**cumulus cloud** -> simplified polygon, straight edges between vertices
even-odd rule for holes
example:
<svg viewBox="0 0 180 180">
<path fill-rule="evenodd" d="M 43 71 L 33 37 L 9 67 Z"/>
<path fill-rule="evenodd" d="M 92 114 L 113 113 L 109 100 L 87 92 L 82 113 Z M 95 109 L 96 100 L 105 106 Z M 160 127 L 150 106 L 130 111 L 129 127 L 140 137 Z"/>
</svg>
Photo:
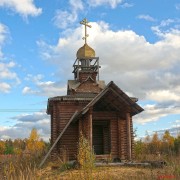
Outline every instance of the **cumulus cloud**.
<svg viewBox="0 0 180 180">
<path fill-rule="evenodd" d="M 3 45 L 7 42 L 6 41 L 9 37 L 9 32 L 8 27 L 3 24 L 0 23 L 0 88 L 1 86 L 0 91 L 2 93 L 9 93 L 11 89 L 12 86 L 15 85 L 20 84 L 20 80 L 15 72 L 12 70 L 16 65 L 13 61 L 9 61 L 9 62 L 6 61 L 4 56 L 2 50 Z"/>
<path fill-rule="evenodd" d="M 63 87 L 61 83 L 57 82 L 47 81 L 43 81 L 43 75 L 39 74 L 35 76 L 28 74 L 26 78 L 24 79 L 27 81 L 31 81 L 33 83 L 33 87 L 25 86 L 22 91 L 23 94 L 32 94 L 42 96 L 46 96 L 48 97 L 62 95 L 66 94 L 67 88 L 66 90 L 66 86 Z"/>
<path fill-rule="evenodd" d="M 8 83 L 2 82 L 0 82 L 0 92 L 5 93 L 9 93 L 11 88 L 11 87 Z"/>
<path fill-rule="evenodd" d="M 143 14 L 139 15 L 136 17 L 139 19 L 143 19 L 147 21 L 152 21 L 150 22 L 156 21 L 154 18 L 149 15 Z"/>
<path fill-rule="evenodd" d="M 122 0 L 88 0 L 89 5 L 95 7 L 97 6 L 108 5 L 112 8 L 116 8 L 118 4 L 122 3 L 124 1 Z"/>
<path fill-rule="evenodd" d="M 42 9 L 41 8 L 37 8 L 34 3 L 34 0 L 1 0 L 0 3 L 0 7 L 8 8 L 17 13 L 23 16 L 23 17 L 32 16 L 37 16 L 41 14 L 42 13 Z"/>
<path fill-rule="evenodd" d="M 1 23 L 0 24 L 0 59 L 4 57 L 3 56 L 2 47 L 5 42 L 5 41 L 8 37 L 9 33 L 8 27 Z"/>
<path fill-rule="evenodd" d="M 131 30 L 124 30 L 114 31 L 110 29 L 108 24 L 104 22 L 98 22 L 100 23 L 91 22 L 92 28 L 88 30 L 89 35 L 88 44 L 96 50 L 96 56 L 100 57 L 101 70 L 100 71 L 100 79 L 104 79 L 107 83 L 112 80 L 119 85 L 121 89 L 137 97 L 142 100 L 152 100 L 156 101 L 156 106 L 164 104 L 168 106 L 176 106 L 179 101 L 180 87 L 178 83 L 180 80 L 180 71 L 179 73 L 180 65 L 180 50 L 179 52 L 180 44 L 180 31 L 174 27 L 168 31 L 164 31 L 159 28 L 160 33 L 156 34 L 161 38 L 157 42 L 153 43 L 148 42 L 144 36 L 141 36 Z M 76 59 L 76 53 L 79 47 L 81 47 L 83 43 L 81 39 L 83 35 L 83 27 L 80 27 L 64 32 L 64 37 L 59 38 L 57 45 L 49 45 L 43 41 L 39 41 L 38 44 L 40 48 L 42 57 L 52 63 L 56 64 L 60 67 L 60 75 L 67 78 L 67 72 L 71 73 L 73 61 Z M 148 117 L 137 120 L 139 122 L 148 122 L 156 120 L 170 113 L 175 112 L 171 109 L 165 112 L 160 110 L 153 118 L 150 113 L 143 112 Z M 151 112 L 157 112 L 154 108 Z M 160 26 L 163 26 L 162 21 Z M 165 24 L 167 25 L 167 20 Z"/>
<path fill-rule="evenodd" d="M 12 61 L 10 62 L 0 62 L 0 82 L 1 88 L 0 92 L 7 93 L 9 93 L 12 87 L 12 86 L 20 84 L 20 82 L 21 82 L 16 73 L 12 71 L 12 68 L 14 68 L 16 64 Z"/>
<path fill-rule="evenodd" d="M 130 8 L 134 6 L 134 4 L 132 3 L 127 3 L 127 2 L 121 5 L 122 8 Z"/>
<path fill-rule="evenodd" d="M 53 19 L 54 24 L 59 28 L 61 29 L 65 29 L 72 26 L 74 22 L 76 22 L 78 19 L 79 14 L 83 11 L 85 6 L 88 7 L 95 7 L 99 6 L 106 5 L 110 6 L 112 8 L 116 8 L 117 5 L 123 2 L 123 0 L 89 0 L 86 2 L 81 1 L 83 0 L 79 0 L 73 1 L 75 0 L 69 0 L 69 9 L 64 10 L 60 9 L 57 10 Z M 134 5 L 132 4 L 125 3 L 121 6 L 125 8 L 129 7 L 131 7 Z"/>
<path fill-rule="evenodd" d="M 158 102 L 171 101 L 175 101 L 180 102 L 180 94 L 173 92 L 173 89 L 172 91 L 170 90 L 159 90 L 155 91 L 151 91 L 153 92 L 149 91 L 147 94 L 147 99 L 150 99 Z"/>
<path fill-rule="evenodd" d="M 148 104 L 144 106 L 145 111 L 140 114 L 141 115 L 135 116 L 134 120 L 136 123 L 143 124 L 150 122 L 156 121 L 163 117 L 167 116 L 171 114 L 180 114 L 180 107 L 178 106 L 168 106 L 170 107 L 165 106 L 161 106 L 154 104 L 153 105 Z"/>
<path fill-rule="evenodd" d="M 45 140 L 48 141 L 50 137 L 50 120 L 48 115 L 44 112 L 34 112 L 36 113 L 28 114 L 23 114 L 10 118 L 16 121 L 16 123 L 14 126 L 10 127 L 0 127 L 0 139 L 5 139 L 9 138 L 14 139 L 19 138 L 21 135 L 21 138 L 27 138 L 29 135 L 32 129 L 32 128 L 36 128 L 41 137 Z"/>
<path fill-rule="evenodd" d="M 64 29 L 68 27 L 69 26 L 70 26 L 77 20 L 79 11 L 84 9 L 84 8 L 83 4 L 81 0 L 75 0 L 77 1 L 71 0 L 69 2 L 70 6 L 70 10 L 69 11 L 65 10 L 62 10 L 60 9 L 56 11 L 55 16 L 53 19 L 54 24 L 59 28 Z"/>
</svg>

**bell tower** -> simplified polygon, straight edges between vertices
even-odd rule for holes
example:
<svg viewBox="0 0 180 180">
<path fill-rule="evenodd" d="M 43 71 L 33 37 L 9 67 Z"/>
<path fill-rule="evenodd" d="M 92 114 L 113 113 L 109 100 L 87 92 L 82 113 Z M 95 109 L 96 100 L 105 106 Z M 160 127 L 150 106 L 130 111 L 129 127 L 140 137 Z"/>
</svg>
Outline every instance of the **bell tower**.
<svg viewBox="0 0 180 180">
<path fill-rule="evenodd" d="M 81 38 L 85 41 L 83 47 L 79 48 L 76 54 L 76 59 L 73 65 L 74 80 L 68 80 L 67 96 L 68 95 L 79 95 L 90 94 L 87 96 L 94 94 L 98 94 L 105 86 L 105 82 L 99 80 L 99 67 L 100 69 L 99 62 L 99 57 L 95 57 L 95 50 L 88 45 L 87 43 L 87 39 L 89 35 L 87 33 L 87 27 L 91 29 L 91 26 L 87 20 L 88 19 L 84 19 L 79 23 L 85 26 L 85 34 L 83 38 Z"/>
<path fill-rule="evenodd" d="M 87 20 L 88 19 L 84 19 L 79 23 L 85 26 L 85 35 L 83 38 L 85 41 L 84 45 L 78 50 L 76 55 L 77 59 L 75 61 L 73 65 L 74 70 L 73 71 L 74 75 L 74 79 L 80 82 L 87 80 L 87 78 L 91 78 L 94 82 L 99 81 L 99 67 L 100 69 L 99 62 L 99 57 L 95 57 L 95 53 L 94 49 L 90 47 L 87 43 L 87 39 L 89 35 L 87 33 L 87 27 L 91 28 L 91 26 Z"/>
</svg>

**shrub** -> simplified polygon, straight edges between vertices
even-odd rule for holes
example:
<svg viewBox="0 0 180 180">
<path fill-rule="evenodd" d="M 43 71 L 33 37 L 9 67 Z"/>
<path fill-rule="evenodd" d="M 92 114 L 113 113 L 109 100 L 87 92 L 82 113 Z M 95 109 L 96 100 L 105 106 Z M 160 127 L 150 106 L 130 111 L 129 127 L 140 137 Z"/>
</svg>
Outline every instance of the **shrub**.
<svg viewBox="0 0 180 180">
<path fill-rule="evenodd" d="M 79 141 L 78 146 L 78 151 L 77 160 L 79 164 L 82 169 L 90 169 L 92 170 L 94 168 L 95 156 L 93 151 L 89 144 L 88 140 L 84 137 L 82 133 L 80 133 Z"/>
</svg>

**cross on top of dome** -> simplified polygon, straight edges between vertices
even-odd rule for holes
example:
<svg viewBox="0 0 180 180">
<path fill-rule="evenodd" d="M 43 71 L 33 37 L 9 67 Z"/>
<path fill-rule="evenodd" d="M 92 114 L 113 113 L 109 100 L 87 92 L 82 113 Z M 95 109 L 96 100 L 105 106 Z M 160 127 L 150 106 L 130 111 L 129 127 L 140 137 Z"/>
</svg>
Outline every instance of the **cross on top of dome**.
<svg viewBox="0 0 180 180">
<path fill-rule="evenodd" d="M 85 26 L 85 36 L 81 39 L 85 40 L 85 45 L 87 42 L 87 38 L 89 35 L 87 33 L 87 27 L 91 28 L 92 26 L 87 23 L 89 23 L 87 19 L 85 18 L 79 23 Z"/>
<path fill-rule="evenodd" d="M 89 25 L 89 24 L 88 20 L 85 18 L 79 23 L 85 26 L 85 36 L 81 39 L 85 40 L 85 44 L 78 50 L 76 55 L 78 59 L 82 59 L 87 58 L 95 57 L 95 53 L 94 49 L 89 46 L 88 46 L 87 42 L 87 38 L 89 35 L 87 33 L 87 27 L 91 28 L 93 26 Z"/>
</svg>

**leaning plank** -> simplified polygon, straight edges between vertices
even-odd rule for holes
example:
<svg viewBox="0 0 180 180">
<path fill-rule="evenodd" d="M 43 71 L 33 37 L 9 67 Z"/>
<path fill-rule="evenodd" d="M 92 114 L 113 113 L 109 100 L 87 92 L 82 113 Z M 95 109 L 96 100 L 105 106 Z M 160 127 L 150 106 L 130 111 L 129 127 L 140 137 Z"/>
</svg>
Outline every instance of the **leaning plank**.
<svg viewBox="0 0 180 180">
<path fill-rule="evenodd" d="M 40 169 L 50 154 L 53 149 L 56 145 L 57 143 L 60 139 L 70 124 L 74 118 L 78 113 L 78 111 L 76 111 L 71 118 L 62 131 L 59 135 L 58 137 L 48 152 L 42 161 L 39 166 Z"/>
</svg>

